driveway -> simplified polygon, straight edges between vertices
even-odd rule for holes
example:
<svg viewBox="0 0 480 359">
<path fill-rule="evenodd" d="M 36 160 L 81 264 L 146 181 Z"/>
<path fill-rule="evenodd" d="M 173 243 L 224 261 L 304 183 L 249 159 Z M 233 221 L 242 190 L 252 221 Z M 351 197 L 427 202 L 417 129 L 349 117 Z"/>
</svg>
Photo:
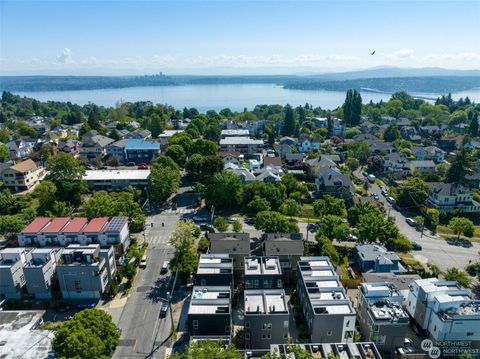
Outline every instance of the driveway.
<svg viewBox="0 0 480 359">
<path fill-rule="evenodd" d="M 421 261 L 425 258 L 430 262 L 436 265 L 443 271 L 449 268 L 454 267 L 462 269 L 471 261 L 473 262 L 478 260 L 478 254 L 480 247 L 478 243 L 473 242 L 470 248 L 452 245 L 437 235 L 433 235 L 429 230 L 425 229 L 424 234 L 412 227 L 406 222 L 406 218 L 402 213 L 398 211 L 389 204 L 381 193 L 380 187 L 376 184 L 370 184 L 369 194 L 373 193 L 378 195 L 388 214 L 393 217 L 401 233 L 406 236 L 409 240 L 419 243 L 422 247 L 422 251 L 412 251 L 412 254 Z M 357 178 L 366 179 L 358 169 L 354 174 Z M 389 188 L 384 183 L 383 188 Z"/>
</svg>

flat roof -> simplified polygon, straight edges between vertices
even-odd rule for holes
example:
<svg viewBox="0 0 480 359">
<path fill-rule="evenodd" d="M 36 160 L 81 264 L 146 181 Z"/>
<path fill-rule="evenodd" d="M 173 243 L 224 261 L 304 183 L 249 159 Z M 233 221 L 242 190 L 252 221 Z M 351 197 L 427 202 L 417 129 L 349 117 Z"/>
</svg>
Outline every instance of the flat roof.
<svg viewBox="0 0 480 359">
<path fill-rule="evenodd" d="M 46 225 L 51 221 L 51 219 L 46 217 L 39 217 L 34 220 L 25 228 L 21 231 L 22 234 L 35 233 L 39 231 Z"/>
<path fill-rule="evenodd" d="M 66 224 L 70 221 L 70 217 L 58 217 L 53 219 L 50 223 L 41 230 L 40 233 L 56 233 L 60 232 L 62 228 L 64 228 Z"/>
<path fill-rule="evenodd" d="M 88 219 L 85 217 L 75 217 L 64 227 L 63 232 L 64 233 L 76 233 L 81 232 L 82 228 L 88 223 Z"/>
<path fill-rule="evenodd" d="M 83 230 L 83 232 L 99 232 L 104 228 L 108 221 L 108 217 L 98 217 L 100 218 L 95 218 L 91 220 L 88 224 Z"/>
<path fill-rule="evenodd" d="M 0 311 L 0 341 L 3 345 L 0 348 L 0 356 L 3 358 L 22 358 L 29 359 L 48 358 L 51 351 L 51 342 L 54 336 L 54 332 L 52 331 L 37 329 L 37 324 L 43 316 L 46 311 L 35 311 Z"/>
<path fill-rule="evenodd" d="M 130 139 L 125 139 L 125 149 L 127 150 L 131 149 L 152 150 L 160 150 L 160 143 L 158 142 L 149 141 L 141 139 L 132 139 L 128 138 Z"/>
<path fill-rule="evenodd" d="M 245 312 L 248 316 L 248 314 L 284 314 L 288 313 L 288 308 L 286 302 L 284 289 L 266 289 L 264 290 L 244 290 L 244 298 Z"/>
<path fill-rule="evenodd" d="M 229 314 L 231 311 L 231 291 L 229 286 L 195 286 L 192 292 L 188 314 Z"/>
<path fill-rule="evenodd" d="M 150 177 L 151 171 L 149 170 L 130 169 L 126 170 L 120 169 L 122 170 L 117 169 L 115 170 L 89 170 L 85 171 L 85 175 L 83 177 L 84 180 L 89 181 L 97 181 L 101 180 L 108 181 L 114 181 L 137 180 L 146 180 Z"/>
<path fill-rule="evenodd" d="M 245 263 L 244 265 L 245 275 L 264 274 L 268 275 L 282 274 L 280 262 L 278 257 L 258 256 L 252 256 L 250 257 L 245 257 Z"/>
<path fill-rule="evenodd" d="M 229 136 L 231 137 L 227 137 L 220 140 L 220 145 L 230 145 L 228 144 L 235 145 L 263 145 L 263 140 L 258 140 L 252 139 L 248 137 L 236 136 Z"/>
</svg>

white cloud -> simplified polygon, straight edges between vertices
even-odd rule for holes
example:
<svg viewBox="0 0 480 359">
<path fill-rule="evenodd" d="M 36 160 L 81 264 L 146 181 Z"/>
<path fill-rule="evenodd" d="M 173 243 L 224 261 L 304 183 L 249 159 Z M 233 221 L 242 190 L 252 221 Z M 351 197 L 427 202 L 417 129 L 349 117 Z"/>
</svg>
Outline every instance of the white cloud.
<svg viewBox="0 0 480 359">
<path fill-rule="evenodd" d="M 440 53 L 430 54 L 426 56 L 427 59 L 437 61 L 480 61 L 480 55 L 479 53 L 469 52 L 465 52 L 461 53 L 454 54 L 448 53 Z"/>
<path fill-rule="evenodd" d="M 73 62 L 71 51 L 69 48 L 64 48 L 60 54 L 58 55 L 57 56 L 56 61 L 57 59 L 57 63 L 64 64 L 68 64 Z"/>
<path fill-rule="evenodd" d="M 412 49 L 410 49 L 404 48 L 389 54 L 387 54 L 384 56 L 388 59 L 402 59 L 411 58 L 414 52 Z"/>
</svg>

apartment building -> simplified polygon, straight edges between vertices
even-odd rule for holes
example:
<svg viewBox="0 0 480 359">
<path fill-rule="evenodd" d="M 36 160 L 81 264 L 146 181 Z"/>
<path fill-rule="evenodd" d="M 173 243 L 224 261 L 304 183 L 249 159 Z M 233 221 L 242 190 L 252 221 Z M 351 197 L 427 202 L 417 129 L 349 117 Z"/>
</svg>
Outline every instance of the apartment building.
<svg viewBox="0 0 480 359">
<path fill-rule="evenodd" d="M 403 346 L 406 336 L 409 323 L 409 319 L 408 314 L 402 309 L 403 297 L 397 287 L 391 282 L 378 283 L 362 283 L 359 287 L 358 296 L 357 317 L 364 339 L 375 343 L 378 348 L 383 351 L 392 352 L 398 347 Z"/>
<path fill-rule="evenodd" d="M 217 254 L 228 254 L 233 260 L 234 269 L 241 272 L 244 268 L 244 257 L 250 255 L 250 237 L 248 233 L 209 233 L 208 238 L 210 242 L 210 253 Z"/>
<path fill-rule="evenodd" d="M 264 256 L 274 256 L 278 257 L 283 271 L 296 270 L 298 260 L 304 253 L 303 235 L 300 233 L 266 233 L 263 235 L 264 245 Z"/>
<path fill-rule="evenodd" d="M 26 287 L 28 294 L 32 295 L 37 299 L 51 299 L 52 295 L 51 288 L 56 279 L 56 266 L 57 262 L 60 258 L 62 252 L 62 248 L 35 248 L 30 251 L 31 256 L 29 261 L 25 263 L 23 269 L 26 282 Z"/>
<path fill-rule="evenodd" d="M 104 247 L 114 246 L 117 256 L 122 255 L 127 249 L 130 243 L 130 239 L 128 225 L 128 217 L 104 217 L 94 218 L 89 221 L 84 217 L 76 217 L 72 219 L 68 217 L 59 217 L 52 219 L 51 218 L 39 217 L 34 220 L 17 235 L 19 246 L 23 247 L 28 246 L 36 246 L 40 247 L 51 246 L 67 246 L 71 244 L 78 244 L 82 245 L 95 244 L 99 244 Z"/>
<path fill-rule="evenodd" d="M 202 286 L 226 286 L 233 287 L 233 259 L 227 254 L 201 254 L 195 279 L 196 284 Z"/>
<path fill-rule="evenodd" d="M 1 173 L 2 177 L 2 181 L 4 186 L 14 192 L 26 191 L 34 187 L 38 183 L 43 180 L 46 174 L 45 169 L 36 165 L 35 162 L 30 159 L 23 161 L 18 163 L 6 169 Z"/>
<path fill-rule="evenodd" d="M 244 291 L 244 304 L 245 312 L 244 317 L 245 339 L 245 349 L 269 349 L 271 344 L 279 344 L 287 342 L 289 338 L 289 312 L 285 293 L 283 289 L 250 289 Z"/>
<path fill-rule="evenodd" d="M 300 348 L 304 350 L 314 358 L 330 358 L 330 357 L 346 359 L 383 359 L 378 349 L 374 343 L 370 342 L 359 342 L 357 343 L 317 343 L 297 344 Z M 270 349 L 270 353 L 273 357 L 290 358 L 294 359 L 295 355 L 292 351 L 292 346 L 288 344 L 273 344 Z"/>
<path fill-rule="evenodd" d="M 120 170 L 116 169 L 114 170 L 86 170 L 83 178 L 92 189 L 99 190 L 123 190 L 129 187 L 136 187 L 142 189 L 149 186 L 151 171 L 147 169 L 143 170 L 137 169 Z"/>
<path fill-rule="evenodd" d="M 70 245 L 63 250 L 61 257 L 57 264 L 57 274 L 63 298 L 66 300 L 86 299 L 91 300 L 99 299 L 103 293 L 107 292 L 111 279 L 116 271 L 114 258 L 114 251 L 113 247 L 101 249 L 99 244 L 91 244 L 86 246 L 76 245 Z"/>
<path fill-rule="evenodd" d="M 283 288 L 282 273 L 280 262 L 278 257 L 270 256 L 251 256 L 249 257 L 245 257 L 245 264 L 244 277 L 245 289 L 279 289 Z"/>
<path fill-rule="evenodd" d="M 231 322 L 232 322 L 231 288 L 228 286 L 195 286 L 193 289 L 188 311 L 188 329 L 191 336 L 220 336 L 230 338 L 232 327 Z"/>
<path fill-rule="evenodd" d="M 150 163 L 153 159 L 159 155 L 160 151 L 160 142 L 149 141 L 142 139 L 125 139 L 125 162 L 132 162 L 136 164 L 143 163 Z"/>
<path fill-rule="evenodd" d="M 229 136 L 221 139 L 220 142 L 220 150 L 223 152 L 239 152 L 245 155 L 252 155 L 260 151 L 263 146 L 263 140 L 257 140 L 246 137 Z"/>
<path fill-rule="evenodd" d="M 473 293 L 459 285 L 456 281 L 446 281 L 435 278 L 429 278 L 427 279 L 420 279 L 411 283 L 409 290 L 406 309 L 410 316 L 419 324 L 422 329 L 427 330 L 432 340 L 437 341 L 476 341 L 480 340 L 480 332 L 478 329 L 480 325 L 480 301 L 474 299 Z"/>
<path fill-rule="evenodd" d="M 301 257 L 298 263 L 297 278 L 297 291 L 301 305 L 305 321 L 310 337 L 311 343 L 320 343 L 343 342 L 349 343 L 353 342 L 356 317 L 355 311 L 328 257 Z"/>
<path fill-rule="evenodd" d="M 31 256 L 30 249 L 20 248 L 6 248 L 0 251 L 0 298 L 13 299 L 20 299 L 24 293 L 26 281 L 23 268 L 26 263 L 31 260 Z"/>
<path fill-rule="evenodd" d="M 223 139 L 229 137 L 249 137 L 250 133 L 248 129 L 225 129 L 221 131 L 221 138 Z"/>
<path fill-rule="evenodd" d="M 473 195 L 469 188 L 457 183 L 448 183 L 437 182 L 433 183 L 427 183 L 430 190 L 428 200 L 429 205 L 436 208 L 442 212 L 448 212 L 457 211 L 465 213 L 473 213 L 480 212 L 480 203 L 473 199 Z"/>
</svg>

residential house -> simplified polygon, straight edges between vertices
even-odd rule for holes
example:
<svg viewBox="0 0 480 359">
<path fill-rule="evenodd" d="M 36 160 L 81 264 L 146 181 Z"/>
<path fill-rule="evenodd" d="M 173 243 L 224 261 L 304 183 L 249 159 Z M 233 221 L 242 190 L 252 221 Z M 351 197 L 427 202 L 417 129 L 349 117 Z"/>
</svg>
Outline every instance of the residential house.
<svg viewBox="0 0 480 359">
<path fill-rule="evenodd" d="M 106 151 L 109 158 L 116 157 L 119 159 L 119 163 L 121 164 L 125 164 L 125 141 L 126 140 L 122 139 L 112 143 L 107 146 Z"/>
<path fill-rule="evenodd" d="M 104 158 L 107 154 L 106 149 L 108 145 L 114 142 L 114 140 L 105 136 L 99 135 L 95 129 L 83 135 L 82 140 L 82 145 L 80 151 L 80 155 L 84 158 L 88 160 L 94 160 L 92 159 L 100 160 Z"/>
<path fill-rule="evenodd" d="M 232 315 L 231 290 L 230 286 L 194 286 L 192 292 L 187 315 L 188 329 L 190 336 L 212 336 L 217 337 L 222 336 L 230 338 L 232 331 Z"/>
<path fill-rule="evenodd" d="M 298 260 L 304 253 L 303 235 L 300 233 L 263 233 L 263 251 L 265 256 L 275 256 L 279 258 L 281 268 L 285 271 L 296 270 Z"/>
<path fill-rule="evenodd" d="M 435 278 L 429 278 L 427 279 L 420 279 L 411 283 L 406 308 L 409 314 L 421 328 L 427 331 L 430 337 L 434 342 L 443 341 L 467 341 L 473 343 L 480 341 L 480 332 L 478 328 L 480 324 L 480 301 L 475 299 L 472 293 L 468 290 L 459 285 L 456 281 L 446 281 Z"/>
<path fill-rule="evenodd" d="M 278 289 L 283 288 L 282 273 L 281 265 L 278 256 L 250 256 L 245 258 L 244 277 L 245 289 Z"/>
<path fill-rule="evenodd" d="M 382 283 L 361 283 L 358 289 L 357 303 L 357 317 L 364 340 L 374 342 L 380 351 L 393 352 L 398 347 L 403 347 L 409 324 L 409 317 L 402 307 L 403 303 L 403 297 L 397 287 L 392 282 L 386 282 Z"/>
<path fill-rule="evenodd" d="M 282 145 L 292 146 L 297 144 L 297 139 L 287 136 L 285 136 L 279 139 L 280 143 Z"/>
<path fill-rule="evenodd" d="M 400 262 L 400 257 L 395 252 L 387 250 L 384 246 L 376 244 L 360 244 L 356 246 L 356 260 L 361 272 L 387 273 L 390 272 L 404 272 L 405 270 Z"/>
<path fill-rule="evenodd" d="M 436 167 L 435 163 L 431 160 L 413 160 L 415 161 L 410 161 L 410 173 L 418 173 L 422 175 L 426 175 L 428 174 L 435 173 L 436 171 Z"/>
<path fill-rule="evenodd" d="M 308 152 L 313 149 L 319 149 L 320 147 L 320 140 L 304 134 L 301 134 L 299 138 L 297 144 L 297 145 L 299 152 L 304 153 Z"/>
<path fill-rule="evenodd" d="M 298 263 L 297 278 L 297 294 L 298 298 L 309 337 L 309 341 L 313 343 L 353 343 L 356 318 L 356 313 L 328 257 L 301 257 Z"/>
<path fill-rule="evenodd" d="M 371 148 L 372 154 L 376 154 L 383 155 L 391 153 L 396 152 L 396 147 L 395 149 L 394 145 L 389 142 L 379 141 L 380 140 L 376 140 L 372 141 L 368 141 Z"/>
<path fill-rule="evenodd" d="M 427 125 L 425 126 L 421 126 L 419 127 L 419 131 L 420 135 L 427 137 L 440 138 L 442 135 L 444 131 L 448 126 L 446 125 Z"/>
<path fill-rule="evenodd" d="M 237 166 L 238 167 L 242 167 L 243 165 L 244 155 L 243 155 L 239 152 L 220 152 L 219 155 L 222 159 L 225 165 L 226 164 L 231 163 Z"/>
<path fill-rule="evenodd" d="M 435 146 L 419 147 L 414 146 L 413 148 L 412 146 L 412 153 L 415 157 L 416 159 L 421 161 L 428 160 L 433 160 L 436 164 L 441 163 L 444 161 L 445 155 L 445 151 L 444 151 L 439 148 Z"/>
<path fill-rule="evenodd" d="M 233 259 L 227 254 L 218 254 L 210 253 L 208 254 L 201 254 L 200 257 L 196 275 L 195 276 L 195 281 L 196 285 L 205 286 L 226 286 L 233 287 Z"/>
<path fill-rule="evenodd" d="M 245 349 L 269 349 L 271 344 L 281 344 L 289 341 L 289 310 L 285 293 L 283 289 L 246 289 L 244 292 L 244 306 L 245 310 L 244 317 L 245 339 Z"/>
<path fill-rule="evenodd" d="M 336 168 L 337 166 L 337 162 L 332 159 L 331 156 L 339 156 L 337 155 L 322 155 L 319 157 L 313 158 L 306 161 L 305 162 L 307 165 L 308 170 L 308 174 L 312 176 L 316 176 L 318 172 L 321 168 Z"/>
<path fill-rule="evenodd" d="M 227 137 L 220 140 L 220 150 L 223 152 L 239 152 L 245 155 L 252 155 L 260 151 L 263 146 L 263 140 L 258 140 L 252 139 L 248 137 Z"/>
<path fill-rule="evenodd" d="M 228 253 L 233 259 L 234 270 L 240 271 L 244 269 L 244 257 L 249 256 L 250 254 L 250 237 L 248 233 L 209 233 L 208 238 L 210 242 L 210 253 L 215 254 L 219 254 Z"/>
<path fill-rule="evenodd" d="M 6 146 L 8 147 L 10 155 L 11 158 L 14 159 L 18 158 L 19 159 L 25 159 L 33 152 L 34 148 L 34 143 L 27 141 L 23 139 L 17 139 L 19 140 L 14 140 L 7 142 Z"/>
<path fill-rule="evenodd" d="M 421 142 L 421 137 L 418 133 L 417 129 L 415 127 L 411 126 L 405 126 L 400 129 L 401 134 L 404 139 L 412 142 L 419 143 Z"/>
<path fill-rule="evenodd" d="M 159 155 L 160 151 L 160 142 L 147 141 L 142 139 L 125 139 L 125 160 L 127 163 L 132 162 L 136 164 L 143 163 L 149 164 L 153 159 Z"/>
<path fill-rule="evenodd" d="M 0 298 L 13 299 L 20 299 L 22 296 L 26 282 L 23 267 L 31 258 L 30 249 L 20 248 L 6 248 L 1 250 L 0 251 Z"/>
<path fill-rule="evenodd" d="M 387 175 L 389 177 L 393 179 L 403 179 L 410 175 L 410 166 L 409 161 L 406 154 L 404 153 L 393 152 L 383 156 L 384 164 L 384 171 Z"/>
<path fill-rule="evenodd" d="M 244 166 L 239 166 L 232 163 L 228 163 L 224 165 L 224 170 L 235 174 L 241 178 L 242 182 L 247 183 L 253 181 L 257 180 L 256 179 L 255 175 L 248 169 L 243 167 Z"/>
<path fill-rule="evenodd" d="M 135 139 L 146 140 L 151 138 L 152 136 L 152 132 L 146 129 L 142 130 L 138 129 L 140 130 L 135 130 L 124 135 L 125 139 Z"/>
<path fill-rule="evenodd" d="M 81 142 L 71 139 L 69 139 L 65 141 L 60 141 L 57 147 L 60 151 L 73 155 L 75 157 L 79 156 L 81 147 Z"/>
<path fill-rule="evenodd" d="M 437 146 L 443 150 L 447 152 L 452 152 L 456 150 L 457 146 L 457 138 L 450 136 L 449 137 L 439 138 L 437 141 Z"/>
<path fill-rule="evenodd" d="M 42 180 L 43 180 L 46 174 L 45 169 L 36 165 L 31 159 L 28 159 L 9 167 L 2 172 L 2 181 L 5 187 L 8 188 L 14 192 L 17 192 L 29 190 L 33 188 Z"/>
<path fill-rule="evenodd" d="M 109 266 L 115 265 L 113 247 L 101 249 L 98 244 L 90 244 L 86 246 L 70 245 L 62 251 L 61 259 L 57 263 L 57 275 L 60 286 L 61 293 L 64 300 L 98 300 L 103 294 L 107 292 L 116 269 Z"/>
<path fill-rule="evenodd" d="M 174 135 L 184 132 L 184 130 L 164 130 L 158 137 L 160 142 L 162 151 L 165 151 L 168 146 L 171 139 Z"/>
<path fill-rule="evenodd" d="M 350 177 L 341 173 L 337 168 L 320 168 L 317 173 L 315 181 L 316 188 L 318 197 L 322 197 L 326 195 L 331 195 L 335 197 L 341 198 L 345 200 L 349 200 L 353 198 L 354 189 Z"/>
<path fill-rule="evenodd" d="M 33 248 L 30 253 L 29 260 L 24 265 L 23 271 L 24 273 L 26 283 L 26 287 L 28 294 L 32 295 L 38 300 L 52 299 L 52 286 L 56 279 L 56 268 L 57 262 L 60 258 L 62 252 L 61 248 Z"/>
<path fill-rule="evenodd" d="M 336 136 L 343 136 L 344 128 L 342 124 L 342 120 L 338 118 L 334 117 L 333 117 L 329 120 L 331 120 L 332 129 L 332 133 L 329 135 Z M 318 117 L 314 119 L 314 121 L 315 125 L 322 128 L 327 128 L 328 130 L 328 118 L 324 117 Z"/>
<path fill-rule="evenodd" d="M 443 212 L 448 212 L 457 211 L 465 213 L 473 213 L 480 212 L 480 203 L 473 199 L 473 195 L 469 188 L 457 183 L 449 183 L 433 182 L 427 184 L 430 190 L 428 200 L 429 205 L 434 207 Z"/>
</svg>

